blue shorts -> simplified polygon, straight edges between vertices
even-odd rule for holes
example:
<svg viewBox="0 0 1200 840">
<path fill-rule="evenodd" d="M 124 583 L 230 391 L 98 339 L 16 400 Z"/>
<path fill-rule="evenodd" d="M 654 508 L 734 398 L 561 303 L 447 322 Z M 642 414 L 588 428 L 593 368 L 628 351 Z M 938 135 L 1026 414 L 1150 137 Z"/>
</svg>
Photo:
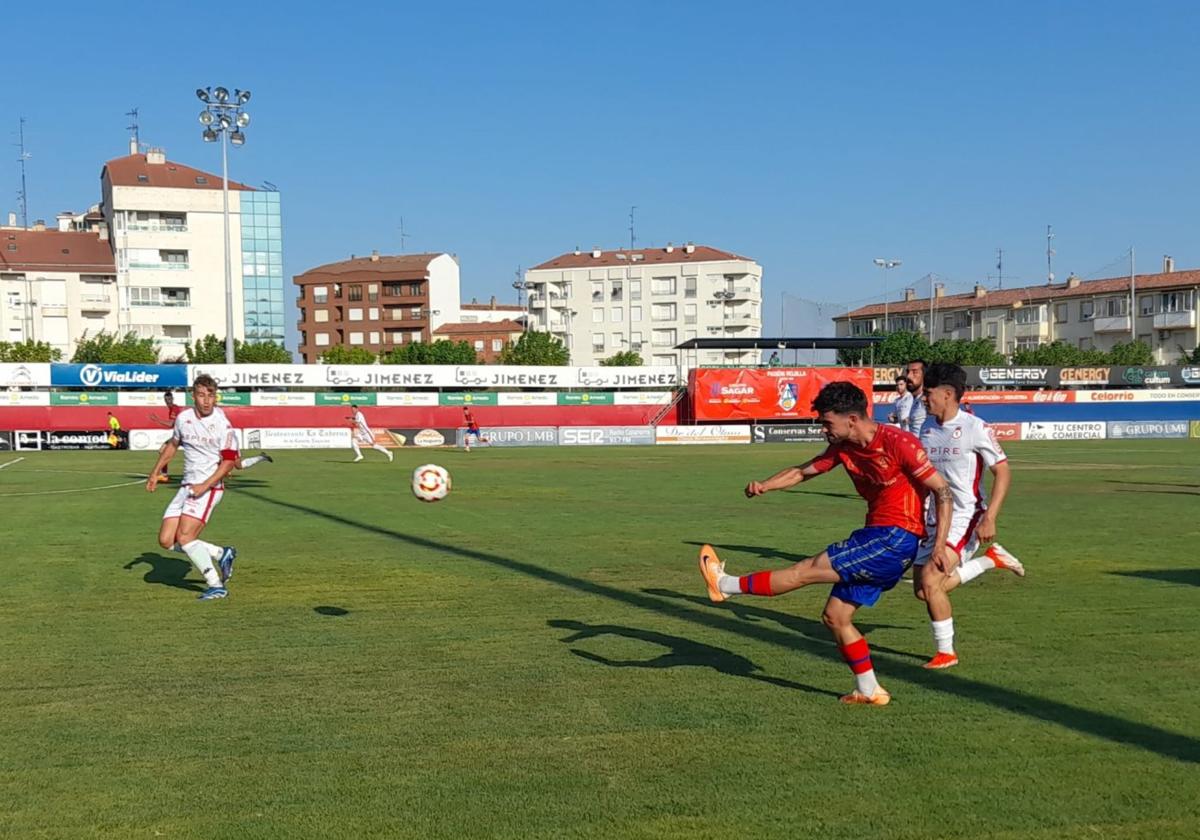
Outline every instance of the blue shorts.
<svg viewBox="0 0 1200 840">
<path fill-rule="evenodd" d="M 831 590 L 831 595 L 860 606 L 873 606 L 884 592 L 893 588 L 912 564 L 917 553 L 920 541 L 918 536 L 898 527 L 870 526 L 852 532 L 849 538 L 826 548 L 833 568 L 841 579 Z"/>
<path fill-rule="evenodd" d="M 477 428 L 468 428 L 465 433 L 463 438 L 473 436 L 479 440 L 481 437 L 480 430 Z"/>
</svg>

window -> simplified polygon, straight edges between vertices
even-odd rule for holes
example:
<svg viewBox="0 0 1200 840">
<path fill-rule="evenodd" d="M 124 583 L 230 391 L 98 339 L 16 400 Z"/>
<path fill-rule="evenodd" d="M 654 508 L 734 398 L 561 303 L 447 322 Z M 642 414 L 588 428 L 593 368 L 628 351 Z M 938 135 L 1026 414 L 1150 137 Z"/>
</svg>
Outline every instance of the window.
<svg viewBox="0 0 1200 840">
<path fill-rule="evenodd" d="M 664 304 L 657 303 L 652 305 L 652 321 L 672 321 L 676 320 L 676 304 L 672 303 Z"/>
<path fill-rule="evenodd" d="M 329 322 L 329 311 L 324 309 L 314 310 L 314 322 L 320 323 Z"/>
<path fill-rule="evenodd" d="M 652 345 L 655 347 L 673 347 L 677 342 L 675 329 L 656 329 L 652 331 Z"/>
<path fill-rule="evenodd" d="M 1045 306 L 1027 306 L 1016 310 L 1015 320 L 1017 324 L 1039 324 L 1044 322 Z"/>
<path fill-rule="evenodd" d="M 592 301 L 595 303 L 602 303 L 604 298 L 603 281 L 591 283 L 591 291 Z"/>
<path fill-rule="evenodd" d="M 363 301 L 363 287 L 359 284 L 352 284 L 349 287 L 348 301 Z"/>
<path fill-rule="evenodd" d="M 605 348 L 605 337 L 603 333 L 592 333 L 592 348 L 594 352 L 603 352 Z"/>
<path fill-rule="evenodd" d="M 363 310 L 360 308 L 348 308 L 348 316 L 347 320 L 352 321 L 359 321 L 363 320 Z"/>
<path fill-rule="evenodd" d="M 641 299 L 641 280 L 630 280 L 630 300 L 636 301 Z"/>
<path fill-rule="evenodd" d="M 610 320 L 614 323 L 619 323 L 623 321 L 623 307 L 619 306 L 610 308 Z"/>
<path fill-rule="evenodd" d="M 377 302 L 379 295 L 379 284 L 370 284 L 368 287 L 368 300 L 371 302 Z"/>
<path fill-rule="evenodd" d="M 614 349 L 620 348 L 624 342 L 624 336 L 620 333 L 612 333 L 610 337 L 611 339 L 611 345 Z"/>
<path fill-rule="evenodd" d="M 1055 304 L 1054 311 L 1054 317 L 1055 323 L 1063 323 L 1067 322 L 1069 314 L 1069 304 L 1064 302 Z"/>
<path fill-rule="evenodd" d="M 944 316 L 944 331 L 948 332 L 970 326 L 970 312 L 966 311 L 961 311 L 948 314 Z"/>
<path fill-rule="evenodd" d="M 604 323 L 604 310 L 600 307 L 592 308 L 592 323 Z"/>
<path fill-rule="evenodd" d="M 697 305 L 694 303 L 688 303 L 684 305 L 684 316 L 685 324 L 697 324 Z"/>
<path fill-rule="evenodd" d="M 697 338 L 697 330 L 686 330 L 684 337 L 685 341 Z"/>
<path fill-rule="evenodd" d="M 1160 312 L 1165 313 L 1188 311 L 1192 310 L 1192 294 L 1190 291 L 1167 292 L 1160 295 Z"/>
<path fill-rule="evenodd" d="M 1122 317 L 1129 314 L 1129 300 L 1126 296 L 1105 298 L 1099 301 L 1100 317 Z"/>
<path fill-rule="evenodd" d="M 1088 300 L 1080 301 L 1080 322 L 1093 320 L 1094 314 L 1094 301 Z"/>
<path fill-rule="evenodd" d="M 916 316 L 897 316 L 890 318 L 890 331 L 917 331 Z M 753 313 L 749 317 L 756 317 Z"/>
<path fill-rule="evenodd" d="M 611 300 L 614 302 L 620 302 L 623 298 L 623 290 L 622 281 L 618 280 L 612 281 L 611 294 Z"/>
<path fill-rule="evenodd" d="M 685 298 L 695 298 L 697 295 L 697 277 L 686 277 L 684 280 L 684 294 Z"/>
<path fill-rule="evenodd" d="M 378 331 L 373 331 L 369 333 L 369 343 L 372 345 L 378 345 L 380 342 L 380 335 Z"/>
<path fill-rule="evenodd" d="M 362 345 L 364 342 L 364 334 L 361 332 L 349 332 L 349 343 L 352 345 Z"/>
<path fill-rule="evenodd" d="M 1154 299 L 1152 295 L 1144 295 L 1139 300 L 1139 315 L 1146 316 L 1154 314 Z"/>
<path fill-rule="evenodd" d="M 327 303 L 328 299 L 328 291 L 327 287 L 313 287 L 313 302 L 319 304 Z"/>
<path fill-rule="evenodd" d="M 379 308 L 377 307 L 370 307 L 368 311 L 368 319 L 372 321 L 376 321 L 380 319 Z"/>
<path fill-rule="evenodd" d="M 492 352 L 497 353 L 503 350 L 504 343 L 504 339 L 492 339 L 491 346 Z"/>
<path fill-rule="evenodd" d="M 873 319 L 869 320 L 860 320 L 851 322 L 851 334 L 854 336 L 862 336 L 869 335 L 875 332 L 877 328 L 876 322 Z"/>
<path fill-rule="evenodd" d="M 987 324 L 987 337 L 994 339 L 998 337 L 998 323 L 993 321 Z"/>
<path fill-rule="evenodd" d="M 172 266 L 179 266 L 186 267 L 188 263 L 188 252 L 177 250 L 160 250 L 160 261 Z"/>
<path fill-rule="evenodd" d="M 342 299 L 343 295 L 342 285 L 339 283 L 335 283 L 333 286 L 333 297 L 338 300 Z"/>
<path fill-rule="evenodd" d="M 676 293 L 676 278 L 672 277 L 664 278 L 653 278 L 651 282 L 651 291 L 653 295 L 672 295 Z"/>
<path fill-rule="evenodd" d="M 642 333 L 639 331 L 631 333 L 631 349 L 638 350 L 641 348 L 643 342 Z"/>
<path fill-rule="evenodd" d="M 411 307 L 409 313 L 410 318 L 415 320 L 419 320 L 422 315 L 422 311 L 421 307 Z"/>
<path fill-rule="evenodd" d="M 385 283 L 383 286 L 383 294 L 386 296 L 398 297 L 403 295 L 403 286 L 399 283 Z"/>
<path fill-rule="evenodd" d="M 474 349 L 477 353 L 484 351 L 485 342 L 481 339 L 475 340 L 473 345 Z"/>
<path fill-rule="evenodd" d="M 411 342 L 421 342 L 423 337 L 422 332 L 423 331 L 417 330 L 410 332 L 410 338 Z"/>
<path fill-rule="evenodd" d="M 642 306 L 630 306 L 630 318 L 631 322 L 640 322 L 642 319 Z"/>
<path fill-rule="evenodd" d="M 1015 344 L 1016 348 L 1020 350 L 1031 350 L 1036 349 L 1040 344 L 1038 337 L 1017 337 Z"/>
<path fill-rule="evenodd" d="M 410 284 L 409 283 L 408 292 L 410 296 L 420 296 L 422 292 L 422 283 L 414 283 Z"/>
<path fill-rule="evenodd" d="M 329 334 L 320 332 L 315 334 L 315 346 L 328 346 L 330 342 Z"/>
</svg>

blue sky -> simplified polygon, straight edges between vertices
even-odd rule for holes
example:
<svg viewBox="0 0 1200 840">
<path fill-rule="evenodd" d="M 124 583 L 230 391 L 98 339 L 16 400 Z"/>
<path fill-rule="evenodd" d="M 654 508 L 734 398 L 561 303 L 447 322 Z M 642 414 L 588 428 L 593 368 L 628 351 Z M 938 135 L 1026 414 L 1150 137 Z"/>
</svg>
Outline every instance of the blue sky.
<svg viewBox="0 0 1200 840">
<path fill-rule="evenodd" d="M 101 164 L 127 150 L 126 110 L 140 108 L 142 137 L 183 163 L 219 171 L 219 151 L 200 142 L 195 87 L 221 84 L 253 90 L 248 144 L 231 154 L 231 176 L 251 184 L 275 182 L 283 193 L 285 274 L 372 250 L 397 253 L 403 216 L 410 250 L 446 250 L 460 257 L 464 297 L 513 299 L 513 273 L 575 247 L 627 245 L 629 206 L 635 204 L 639 246 L 694 240 L 751 256 L 763 264 L 767 333 L 778 331 L 780 294 L 851 306 L 880 299 L 882 285 L 872 257 L 901 257 L 888 282 L 894 291 L 934 272 L 952 288 L 988 281 L 1003 247 L 1005 284 L 1045 282 L 1045 225 L 1055 225 L 1056 275 L 1115 276 L 1128 270 L 1123 254 L 1134 245 L 1140 271 L 1155 271 L 1167 253 L 1182 267 L 1200 267 L 1200 62 L 1191 43 L 1200 27 L 1200 4 L 1179 2 L 945 3 L 512 3 L 214 6 L 224 14 L 207 25 L 181 3 L 58 8 L 21 4 L 6 14 L 6 82 L 0 95 L 6 139 L 15 143 L 18 116 L 26 116 L 31 220 L 96 202 Z M 0 171 L 0 210 L 16 209 L 16 148 Z"/>
</svg>

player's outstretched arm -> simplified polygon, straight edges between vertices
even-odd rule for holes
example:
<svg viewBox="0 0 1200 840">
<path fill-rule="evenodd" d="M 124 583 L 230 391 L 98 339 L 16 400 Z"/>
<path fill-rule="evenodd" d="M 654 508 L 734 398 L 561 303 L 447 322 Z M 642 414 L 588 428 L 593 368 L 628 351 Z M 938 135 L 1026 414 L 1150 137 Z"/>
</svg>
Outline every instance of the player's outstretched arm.
<svg viewBox="0 0 1200 840">
<path fill-rule="evenodd" d="M 819 459 L 814 459 L 799 466 L 788 467 L 763 481 L 753 481 L 748 484 L 744 492 L 749 499 L 770 491 L 787 489 L 827 471 L 818 464 Z"/>
<path fill-rule="evenodd" d="M 981 520 L 977 529 L 977 534 L 980 540 L 986 542 L 993 542 L 996 538 L 998 516 L 1011 484 L 1011 471 L 1007 461 L 1002 461 L 992 465 L 991 470 L 994 478 L 991 498 L 987 510 Z"/>
<path fill-rule="evenodd" d="M 148 478 L 146 488 L 148 492 L 154 492 L 160 477 L 178 449 L 178 444 L 174 438 L 170 438 L 164 445 L 157 461 Z"/>
<path fill-rule="evenodd" d="M 148 418 L 157 425 L 164 428 L 174 428 L 174 422 L 172 421 L 164 420 L 155 414 L 151 413 Z"/>
</svg>

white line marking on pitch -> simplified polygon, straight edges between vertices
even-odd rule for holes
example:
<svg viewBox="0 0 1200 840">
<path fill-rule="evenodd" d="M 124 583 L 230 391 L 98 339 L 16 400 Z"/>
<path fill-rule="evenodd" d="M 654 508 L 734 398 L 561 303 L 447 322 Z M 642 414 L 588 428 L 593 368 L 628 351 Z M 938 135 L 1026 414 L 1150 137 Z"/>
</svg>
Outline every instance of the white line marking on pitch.
<svg viewBox="0 0 1200 840">
<path fill-rule="evenodd" d="M 0 465 L 0 469 L 2 469 L 9 466 L 20 462 L 24 460 L 24 457 L 19 457 L 15 459 Z"/>
<path fill-rule="evenodd" d="M 93 487 L 48 491 L 40 491 L 20 493 L 10 493 L 0 494 L 0 498 L 65 494 L 86 492 L 131 486 L 145 483 L 142 479 L 134 481 Z"/>
</svg>

